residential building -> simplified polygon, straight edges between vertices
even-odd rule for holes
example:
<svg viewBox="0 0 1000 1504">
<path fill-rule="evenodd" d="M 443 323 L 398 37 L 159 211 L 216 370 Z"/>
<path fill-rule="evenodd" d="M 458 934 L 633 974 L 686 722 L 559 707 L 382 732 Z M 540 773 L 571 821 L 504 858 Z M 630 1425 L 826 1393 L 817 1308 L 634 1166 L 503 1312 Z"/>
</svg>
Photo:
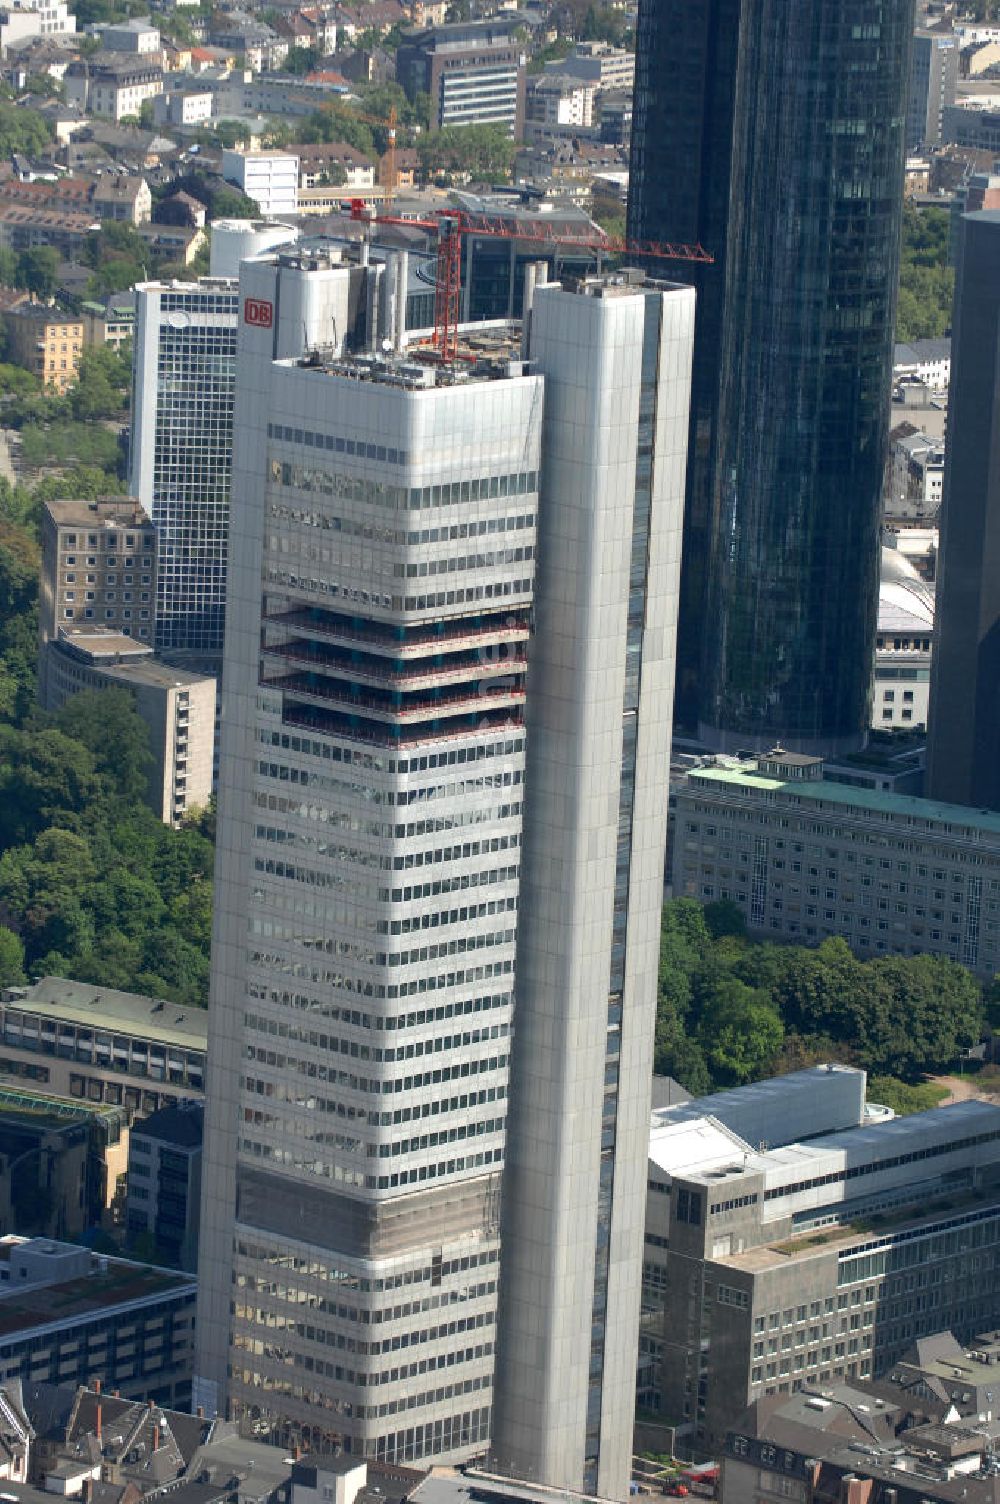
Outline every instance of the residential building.
<svg viewBox="0 0 1000 1504">
<path fill-rule="evenodd" d="M 50 708 L 46 676 L 45 648 L 68 630 L 90 623 L 136 638 L 136 645 L 151 644 L 156 583 L 156 534 L 149 516 L 134 497 L 115 497 L 98 500 L 57 500 L 44 503 L 42 512 L 39 617 L 40 666 L 39 697 L 43 708 Z"/>
<path fill-rule="evenodd" d="M 328 184 L 345 188 L 372 188 L 375 183 L 375 168 L 373 160 L 354 147 L 344 142 L 335 142 L 294 147 L 298 162 L 299 192 Z"/>
<path fill-rule="evenodd" d="M 152 195 L 148 184 L 142 175 L 126 176 L 103 175 L 94 187 L 91 202 L 95 214 L 102 221 L 111 220 L 129 223 L 135 226 L 146 223 L 151 219 L 152 207 Z"/>
<path fill-rule="evenodd" d="M 66 0 L 12 0 L 0 9 L 0 56 L 7 57 L 8 48 L 31 38 L 73 35 L 76 30 L 76 16 L 69 12 Z"/>
<path fill-rule="evenodd" d="M 207 808 L 214 788 L 217 691 L 216 675 L 157 658 L 150 647 L 124 632 L 99 625 L 60 629 L 57 639 L 43 647 L 45 708 L 55 712 L 75 693 L 113 688 L 127 689 L 148 731 L 151 762 L 148 779 L 147 802 L 162 822 L 177 826 L 190 812 Z"/>
<path fill-rule="evenodd" d="M 961 219 L 953 323 L 954 372 L 949 401 L 949 440 L 944 479 L 938 585 L 938 633 L 930 700 L 927 787 L 933 797 L 996 810 L 1000 809 L 1000 598 L 997 588 L 1000 541 L 1000 478 L 991 457 L 997 423 L 997 343 L 1000 332 L 1000 295 L 991 271 L 1000 247 L 1000 210 L 984 210 Z"/>
<path fill-rule="evenodd" d="M 128 1138 L 125 1110 L 116 1106 L 61 1099 L 21 1082 L 0 1086 L 0 1231 L 80 1239 L 98 1230 L 108 1232 L 114 1226 L 117 1199 L 127 1168 Z"/>
<path fill-rule="evenodd" d="M 906 129 L 906 150 L 935 146 L 942 141 L 943 109 L 954 104 L 959 76 L 960 48 L 954 34 L 917 30 L 913 43 Z"/>
<path fill-rule="evenodd" d="M 278 35 L 269 25 L 247 14 L 233 10 L 217 15 L 210 28 L 209 39 L 214 47 L 225 49 L 235 54 L 241 66 L 255 72 L 280 68 L 289 53 L 289 40 Z"/>
<path fill-rule="evenodd" d="M 934 623 L 935 591 L 897 547 L 883 545 L 878 623 L 876 639 L 872 729 L 910 731 L 927 729 Z"/>
<path fill-rule="evenodd" d="M 907 343 L 898 343 L 894 346 L 893 363 L 893 380 L 906 377 L 915 378 L 935 391 L 947 391 L 950 382 L 951 368 L 951 338 L 913 340 Z"/>
<path fill-rule="evenodd" d="M 139 117 L 143 103 L 163 92 L 163 71 L 160 53 L 119 52 L 102 52 L 84 60 L 71 63 L 65 74 L 66 100 L 92 114 L 107 117 L 116 122 L 131 116 Z"/>
<path fill-rule="evenodd" d="M 137 232 L 154 253 L 168 256 L 174 261 L 186 267 L 190 266 L 206 243 L 206 234 L 201 228 L 184 225 L 170 225 L 159 222 L 138 224 Z"/>
<path fill-rule="evenodd" d="M 675 645 L 695 294 L 627 273 L 578 283 L 575 291 L 539 288 L 530 311 L 530 364 L 545 380 L 545 431 L 536 588 L 527 709 L 526 800 L 517 947 L 517 1002 L 503 1188 L 502 1254 L 492 1459 L 499 1472 L 609 1499 L 629 1496 L 642 1251 L 642 1219 L 666 834 Z"/>
<path fill-rule="evenodd" d="M 752 933 L 780 942 L 814 944 L 831 935 L 843 936 L 858 956 L 929 953 L 951 957 L 987 981 L 1000 969 L 1000 880 L 989 875 L 1000 854 L 1000 817 L 992 812 L 824 780 L 822 761 L 777 749 L 744 765 L 693 769 L 677 792 L 672 888 L 677 896 L 731 899 L 742 908 Z"/>
<path fill-rule="evenodd" d="M 276 152 L 224 150 L 222 166 L 223 177 L 256 202 L 264 218 L 277 218 L 297 213 L 298 203 L 299 162 L 296 156 Z"/>
<path fill-rule="evenodd" d="M 977 1416 L 964 1425 L 952 1418 L 944 1407 L 928 1406 L 921 1396 L 894 1392 L 894 1386 L 857 1383 L 807 1387 L 800 1393 L 779 1392 L 754 1403 L 727 1434 L 722 1452 L 719 1498 L 727 1504 L 773 1503 L 784 1498 L 808 1504 L 861 1497 L 878 1504 L 996 1504 L 998 1489 L 993 1453 L 992 1427 L 981 1425 Z M 980 1366 L 996 1359 L 976 1349 Z M 928 1408 L 938 1412 L 933 1420 L 927 1417 Z"/>
<path fill-rule="evenodd" d="M 587 631 L 625 632 L 630 608 L 633 664 L 649 631 L 644 688 L 652 696 L 671 664 L 669 590 L 676 563 L 678 483 L 692 299 L 619 280 L 537 294 L 529 375 L 522 374 L 520 343 L 496 328 L 466 330 L 467 380 L 398 352 L 406 258 L 367 270 L 393 287 L 394 311 L 359 346 L 382 354 L 277 359 L 264 308 L 293 323 L 346 265 L 324 265 L 313 245 L 244 264 L 236 423 L 233 448 L 248 521 L 231 581 L 222 766 L 249 770 L 222 790 L 212 1025 L 241 1045 L 215 1054 L 207 1120 L 201 1238 L 198 1403 L 266 1416 L 281 1437 L 301 1436 L 394 1461 L 466 1458 L 489 1441 L 510 1028 L 520 869 L 525 654 L 530 609 L 558 614 L 532 592 L 544 388 L 560 455 L 579 405 L 611 403 L 621 422 L 594 439 L 594 458 L 617 476 L 612 490 L 586 494 L 589 536 L 616 536 L 601 582 L 572 565 L 588 594 Z M 652 1018 L 663 834 L 652 794 L 632 850 L 631 789 L 649 786 L 644 758 L 657 765 L 668 728 L 645 717 L 636 752 L 636 682 L 615 649 L 600 698 L 587 677 L 590 732 L 615 753 L 614 798 L 623 808 L 619 849 L 608 832 L 588 843 L 604 885 L 607 950 L 580 945 L 605 975 L 573 1008 L 595 1035 L 580 1069 L 604 1083 L 618 1066 L 616 1008 L 633 1019 L 622 1067 L 642 1078 L 643 1025 Z M 601 1131 L 619 1112 L 615 1091 L 602 1088 L 584 1125 L 595 1172 L 571 1207 L 598 1252 L 576 1304 L 546 1281 L 567 1326 L 605 1301 L 617 1333 L 599 1367 L 635 1360 L 623 1247 L 629 1233 L 599 1210 Z M 292 1027 L 300 1006 L 326 1015 L 330 1032 L 268 1063 L 265 1033 Z M 611 955 L 616 865 L 634 874 L 627 983 L 619 944 Z M 584 1478 L 587 1384 L 570 1394 L 566 1470 Z M 308 1332 L 296 1316 L 299 1286 L 323 1299 L 328 1271 L 338 1270 L 339 1299 Z M 646 610 L 644 571 L 629 594 L 629 558 L 649 545 L 659 587 Z M 291 1261 L 304 1270 L 274 1308 L 265 1271 Z M 288 1333 L 282 1352 L 263 1350 L 259 1326 L 270 1309 Z M 574 388 L 567 371 L 590 373 L 581 346 L 617 385 Z M 553 1171 L 526 1083 L 525 1117 L 546 1177 Z M 577 661 L 603 662 L 576 628 L 558 639 Z M 661 455 L 650 521 L 649 473 L 635 454 L 647 441 Z M 432 811 L 432 819 L 372 820 L 379 806 Z M 539 747 L 554 767 L 561 750 L 538 709 Z M 442 658 L 445 690 L 429 684 L 423 659 L 431 647 Z M 570 485 L 568 458 L 552 470 L 553 511 Z M 300 1091 L 300 1069 L 330 1083 L 330 1100 Z M 631 1404 L 629 1384 L 605 1404 L 609 1428 Z M 510 1286 L 511 1344 L 517 1345 L 524 1291 Z M 617 1122 L 623 1158 L 632 1146 L 631 1098 Z M 405 680 L 387 672 L 384 653 L 404 642 Z M 631 1170 L 623 1161 L 615 1195 L 626 1218 Z M 377 1323 L 377 1338 L 357 1352 L 357 1323 Z M 350 541 L 374 527 L 381 545 L 373 555 Z M 309 935 L 282 916 L 306 903 Z M 555 904 L 540 870 L 531 896 Z M 358 834 L 319 841 L 316 824 Z M 568 863 L 558 874 L 581 892 L 584 880 Z M 278 791 L 309 779 L 309 800 Z M 659 354 L 664 375 L 657 393 L 647 389 Z M 332 893 L 318 905 L 298 884 Z M 586 691 L 566 712 L 576 727 Z M 282 981 L 305 964 L 312 979 Z M 602 504 L 627 517 L 613 528 Z M 393 1101 L 374 1114 L 372 1092 Z M 390 526 L 397 511 L 421 520 Z M 228 1273 L 236 1259 L 235 1313 Z M 460 846 L 446 832 L 470 827 Z"/>
<path fill-rule="evenodd" d="M 221 787 L 212 1037 L 240 1042 L 213 1052 L 203 1175 L 197 1403 L 269 1420 L 278 1434 L 394 1461 L 467 1457 L 489 1440 L 499 1242 L 499 1176 L 503 1157 L 524 768 L 523 704 L 538 497 L 543 377 L 523 374 L 507 339 L 486 336 L 464 382 L 437 365 L 350 355 L 273 360 L 274 334 L 260 310 L 270 309 L 300 331 L 304 311 L 326 299 L 325 327 L 349 338 L 348 295 L 367 270 L 310 250 L 244 264 L 237 386 L 234 483 L 247 508 L 231 565 L 222 768 L 246 769 Z M 399 308 L 359 344 L 377 350 L 399 325 Z M 296 1022 L 302 1008 L 328 1021 L 314 1038 Z M 261 1324 L 283 1325 L 282 1348 L 262 1344 Z M 268 1270 L 302 1269 L 277 1295 Z M 267 1044 L 270 1028 L 292 1032 L 279 1057 Z M 300 1292 L 314 1304 L 308 1328 L 301 1320 Z M 319 1086 L 304 1093 L 296 1083 L 315 1072 Z M 394 268 L 396 306 L 405 259 Z"/>
<path fill-rule="evenodd" d="M 454 23 L 406 35 L 397 50 L 397 80 L 412 101 L 421 92 L 429 95 L 431 102 L 430 125 L 432 130 L 471 124 L 503 124 L 513 139 L 522 139 L 524 122 L 525 58 L 521 42 L 513 35 L 514 22 L 495 19 L 491 21 Z"/>
<path fill-rule="evenodd" d="M 79 251 L 87 237 L 100 227 L 99 221 L 93 212 L 69 212 L 48 208 L 39 208 L 15 202 L 0 201 L 0 248 L 21 252 L 40 245 L 51 246 L 71 260 Z"/>
<path fill-rule="evenodd" d="M 20 1378 L 23 1383 L 86 1383 L 96 1379 L 127 1396 L 180 1406 L 189 1400 L 196 1283 L 191 1276 L 92 1252 L 86 1248 L 47 1239 L 26 1239 L 9 1235 L 0 1239 L 0 1372 L 5 1382 Z"/>
<path fill-rule="evenodd" d="M 651 1130 L 645 1240 L 642 1398 L 676 1425 L 675 1444 L 711 1456 L 748 1403 L 791 1389 L 878 1378 L 903 1356 L 915 1341 L 947 1325 L 965 1337 L 996 1323 L 1000 1308 L 994 1265 L 1000 1232 L 1000 1108 L 977 1100 L 906 1116 L 826 1128 L 821 1110 L 810 1125 L 803 1093 L 815 1071 L 760 1084 L 771 1103 L 745 1103 L 738 1116 L 768 1125 L 759 1141 L 714 1114 L 715 1097 L 655 1113 Z M 796 1106 L 796 1128 L 806 1116 L 806 1134 L 783 1124 L 778 1111 L 787 1092 Z"/>
<path fill-rule="evenodd" d="M 203 1127 L 203 1111 L 200 1103 L 166 1107 L 132 1126 L 129 1143 L 126 1231 L 131 1242 L 143 1234 L 150 1239 L 159 1259 L 193 1272 L 197 1270 Z"/>
<path fill-rule="evenodd" d="M 131 347 L 135 323 L 135 299 L 132 290 L 126 292 L 111 294 L 104 303 L 81 302 L 80 311 L 83 320 L 85 345 L 107 345 L 120 352 L 127 343 Z"/>
<path fill-rule="evenodd" d="M 201 1009 L 181 1007 L 166 1001 L 54 977 L 44 977 L 29 987 L 7 987 L 0 995 L 0 1076 L 23 1079 L 35 1093 L 124 1108 L 128 1124 L 136 1117 L 203 1095 L 208 1017 Z"/>
<path fill-rule="evenodd" d="M 709 745 L 723 750 L 767 746 L 776 739 L 804 750 L 846 751 L 861 744 L 870 720 L 870 666 L 877 611 L 879 532 L 900 226 L 912 16 L 909 0 L 886 0 L 875 33 L 868 0 L 841 0 L 833 12 L 819 0 L 643 0 L 639 7 L 629 233 L 639 239 L 699 243 L 715 256 L 714 268 L 694 275 L 699 294 L 685 550 L 689 579 L 682 587 L 679 715 Z M 666 262 L 668 274 L 690 281 L 690 265 Z M 851 136 L 839 130 L 846 117 L 855 122 Z M 885 253 L 873 259 L 867 247 L 877 243 Z"/>
<path fill-rule="evenodd" d="M 7 355 L 11 362 L 35 374 L 42 384 L 61 395 L 75 383 L 84 341 L 82 321 L 72 314 L 55 306 L 31 302 L 23 302 L 4 312 L 4 322 L 7 334 Z"/>
<path fill-rule="evenodd" d="M 161 127 L 196 126 L 212 119 L 214 95 L 212 91 L 193 88 L 183 89 L 171 89 L 160 95 L 154 100 L 153 111 L 154 124 Z"/>
</svg>

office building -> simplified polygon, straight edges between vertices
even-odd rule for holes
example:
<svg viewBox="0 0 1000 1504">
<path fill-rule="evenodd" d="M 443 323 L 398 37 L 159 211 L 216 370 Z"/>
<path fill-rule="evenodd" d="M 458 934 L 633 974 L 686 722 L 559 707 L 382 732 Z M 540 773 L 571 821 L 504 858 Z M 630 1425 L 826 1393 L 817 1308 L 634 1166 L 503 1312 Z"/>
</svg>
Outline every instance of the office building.
<svg viewBox="0 0 1000 1504">
<path fill-rule="evenodd" d="M 43 1238 L 29 1239 L 9 1235 L 0 1237 L 0 1374 L 4 1383 L 19 1378 L 23 1384 L 83 1384 L 99 1379 L 105 1388 L 119 1390 L 124 1396 L 182 1407 L 190 1398 L 196 1283 L 191 1276 L 92 1252 L 87 1248 Z"/>
<path fill-rule="evenodd" d="M 878 541 L 901 211 L 905 116 L 912 24 L 910 0 L 884 0 L 875 24 L 868 0 L 845 0 L 832 11 L 818 0 L 646 0 L 639 8 L 629 234 L 643 239 L 698 241 L 717 258 L 713 269 L 695 274 L 699 297 L 682 599 L 680 716 L 719 749 L 762 748 L 778 739 L 801 750 L 846 750 L 864 738 L 870 717 L 870 666 L 878 588 Z M 690 280 L 685 263 L 667 264 L 671 275 Z"/>
<path fill-rule="evenodd" d="M 739 904 L 754 935 L 780 942 L 815 944 L 830 936 L 842 936 L 858 956 L 931 953 L 959 961 L 986 982 L 1000 970 L 1000 878 L 989 875 L 1000 861 L 1000 814 L 824 779 L 823 761 L 777 750 L 744 764 L 692 769 L 676 793 L 673 857 L 673 892 L 705 901 L 729 899 Z"/>
<path fill-rule="evenodd" d="M 535 709 L 540 837 L 530 853 L 530 904 L 551 916 L 564 894 L 574 920 L 549 957 L 581 1037 L 576 1087 L 593 1109 L 573 1127 L 589 1169 L 570 1190 L 558 1185 L 558 1146 L 538 1110 L 538 1077 L 522 1079 L 524 1135 L 504 1217 L 523 1229 L 536 1193 L 561 1196 L 585 1249 L 564 1292 L 553 1222 L 539 1227 L 540 1277 L 560 1330 L 584 1341 L 582 1379 L 553 1404 L 566 1373 L 556 1343 L 540 1351 L 539 1402 L 558 1429 L 554 1461 L 547 1426 L 519 1434 L 518 1352 L 529 1297 L 512 1243 L 501 1386 L 507 1387 L 505 1465 L 585 1480 L 587 1450 L 625 1488 L 633 1386 L 647 1100 L 617 1099 L 617 1076 L 649 1081 L 665 808 L 661 769 L 670 723 L 647 709 L 669 686 L 693 296 L 686 290 L 658 294 L 623 278 L 537 293 L 526 375 L 515 335 L 471 326 L 458 369 L 407 359 L 405 352 L 273 361 L 270 335 L 242 325 L 235 451 L 246 520 L 234 558 L 226 664 L 225 765 L 242 771 L 221 793 L 212 1025 L 201 1239 L 197 1402 L 270 1418 L 277 1433 L 392 1461 L 456 1460 L 486 1449 L 490 1436 L 514 959 L 532 983 L 519 1005 L 541 1048 L 548 1029 L 544 934 L 517 939 L 525 746 L 525 668 L 532 604 L 538 618 Z M 243 267 L 241 297 L 286 311 L 297 279 L 315 278 L 302 257 L 285 252 Z M 549 502 L 549 554 L 560 561 L 540 596 L 532 586 L 539 494 Z M 629 1381 L 603 1400 L 600 1381 L 621 1363 Z M 543 405 L 549 420 L 550 475 L 540 478 Z M 566 663 L 589 667 L 561 700 Z M 526 1152 L 536 1154 L 539 1180 L 518 1179 Z M 600 1144 L 618 1132 L 618 1171 Z M 572 820 L 588 859 L 570 855 Z M 558 605 L 579 589 L 580 616 Z M 280 1349 L 261 1329 L 281 1325 Z"/>
<path fill-rule="evenodd" d="M 82 320 L 58 307 L 23 301 L 3 314 L 7 340 L 7 355 L 11 362 L 34 374 L 42 385 L 62 396 L 75 383 L 84 341 Z"/>
<path fill-rule="evenodd" d="M 114 1226 L 113 1210 L 126 1173 L 128 1141 L 125 1110 L 115 1106 L 60 1099 L 24 1083 L 0 1084 L 0 1230 L 81 1240 L 96 1231 L 111 1232 Z"/>
<path fill-rule="evenodd" d="M 433 27 L 421 32 L 405 35 L 397 50 L 397 79 L 411 101 L 420 93 L 430 97 L 430 127 L 433 131 L 453 126 L 496 124 L 505 126 L 514 141 L 523 139 L 526 56 L 512 21 L 495 18 L 489 21 L 468 21 Z"/>
<path fill-rule="evenodd" d="M 953 369 L 949 402 L 949 440 L 945 467 L 938 574 L 937 643 L 931 686 L 926 788 L 932 797 L 1000 811 L 1000 478 L 994 458 L 998 421 L 997 351 L 1000 334 L 1000 295 L 994 271 L 1000 250 L 1000 210 L 987 210 L 963 217 L 959 239 L 953 326 Z"/>
<path fill-rule="evenodd" d="M 642 1399 L 676 1425 L 679 1443 L 711 1454 L 748 1403 L 791 1388 L 877 1378 L 902 1356 L 915 1340 L 947 1327 L 968 1339 L 1000 1317 L 994 1250 L 1000 1241 L 1000 1107 L 975 1100 L 904 1117 L 872 1121 L 865 1112 L 842 1126 L 828 1127 L 832 1098 L 817 1081 L 823 1067 L 734 1092 L 743 1099 L 716 1115 L 713 1097 L 655 1113 L 651 1130 L 644 1257 Z M 854 1090 L 850 1081 L 835 1088 L 836 1105 Z M 783 1122 L 783 1101 L 792 1101 L 791 1123 Z M 812 1090 L 818 1109 L 810 1115 L 808 1091 Z"/>
<path fill-rule="evenodd" d="M 238 289 L 232 279 L 206 278 L 194 283 L 139 283 L 135 290 L 136 302 L 130 468 L 130 489 L 149 513 L 155 528 L 157 559 L 155 647 L 221 654 L 223 643 Z"/>
<path fill-rule="evenodd" d="M 394 1461 L 467 1456 L 488 1442 L 495 1332 L 499 1199 L 506 1107 L 523 783 L 525 654 L 532 598 L 543 380 L 520 372 L 508 339 L 485 343 L 457 380 L 448 369 L 342 351 L 274 361 L 274 332 L 258 317 L 241 325 L 234 486 L 245 510 L 231 562 L 222 765 L 235 775 L 221 786 L 210 1066 L 201 1224 L 198 1403 L 271 1420 L 278 1434 Z M 364 313 L 364 280 L 385 270 L 348 265 L 333 248 L 326 261 L 290 252 L 242 268 L 243 307 L 269 308 L 292 324 L 325 297 L 328 327 L 350 339 L 349 304 Z M 383 323 L 359 340 L 361 351 L 382 346 Z M 281 1326 L 280 1347 L 263 1329 Z"/>
<path fill-rule="evenodd" d="M 906 148 L 911 151 L 940 144 L 942 137 L 943 112 L 946 107 L 954 105 L 959 76 L 961 55 L 959 44 L 954 34 L 918 31 L 914 37 L 906 125 Z"/>
<path fill-rule="evenodd" d="M 158 558 L 155 647 L 160 650 L 220 659 L 223 647 L 238 299 L 239 260 L 297 238 L 294 227 L 225 219 L 213 226 L 211 276 L 191 283 L 142 283 L 136 289 L 130 469 L 130 486 L 150 514 L 156 530 Z"/>
<path fill-rule="evenodd" d="M 132 1126 L 129 1141 L 127 1196 L 125 1223 L 130 1244 L 143 1237 L 149 1240 L 158 1260 L 194 1272 L 197 1268 L 203 1129 L 203 1110 L 200 1103 L 185 1103 L 164 1108 Z"/>
<path fill-rule="evenodd" d="M 55 977 L 44 977 L 29 987 L 7 987 L 0 996 L 0 1075 L 25 1081 L 35 1093 L 124 1107 L 127 1120 L 203 1095 L 207 1039 L 207 1014 L 199 1008 L 185 1008 L 167 1001 Z"/>
<path fill-rule="evenodd" d="M 579 292 L 540 289 L 531 314 L 531 362 L 545 378 L 546 430 L 534 636 L 530 658 L 526 811 L 517 958 L 517 1010 L 504 1188 L 499 1342 L 492 1455 L 498 1471 L 608 1498 L 626 1497 L 630 1467 L 640 1287 L 644 1161 L 651 1076 L 670 748 L 675 638 L 695 296 L 690 289 L 648 286 L 638 278 L 582 283 Z"/>
<path fill-rule="evenodd" d="M 227 149 L 223 151 L 222 171 L 224 179 L 256 202 L 264 218 L 278 218 L 298 213 L 299 161 L 296 156 L 284 153 Z"/>
</svg>

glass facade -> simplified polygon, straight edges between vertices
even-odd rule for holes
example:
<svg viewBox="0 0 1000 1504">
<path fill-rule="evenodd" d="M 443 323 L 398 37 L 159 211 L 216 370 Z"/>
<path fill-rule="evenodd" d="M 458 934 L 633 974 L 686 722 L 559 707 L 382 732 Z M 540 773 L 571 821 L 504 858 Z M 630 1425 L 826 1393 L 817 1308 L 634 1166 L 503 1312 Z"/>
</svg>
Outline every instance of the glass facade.
<svg viewBox="0 0 1000 1504">
<path fill-rule="evenodd" d="M 784 0 L 674 0 L 641 6 L 630 231 L 651 238 L 699 239 L 725 264 L 706 274 L 696 342 L 679 677 L 690 695 L 697 686 L 700 733 L 713 745 L 732 748 L 784 741 L 800 747 L 845 748 L 861 740 L 869 718 L 871 660 L 878 592 L 878 537 L 900 223 L 904 132 L 913 18 L 911 0 L 846 0 L 834 7 L 810 0 L 791 6 Z"/>
<path fill-rule="evenodd" d="M 718 406 L 719 353 L 725 304 L 725 279 L 739 18 L 744 0 L 641 0 L 639 8 L 627 234 L 633 239 L 700 244 L 714 256 L 713 264 L 657 260 L 649 265 L 651 274 L 696 287 L 697 299 L 677 656 L 675 722 L 679 728 L 696 729 Z"/>
</svg>

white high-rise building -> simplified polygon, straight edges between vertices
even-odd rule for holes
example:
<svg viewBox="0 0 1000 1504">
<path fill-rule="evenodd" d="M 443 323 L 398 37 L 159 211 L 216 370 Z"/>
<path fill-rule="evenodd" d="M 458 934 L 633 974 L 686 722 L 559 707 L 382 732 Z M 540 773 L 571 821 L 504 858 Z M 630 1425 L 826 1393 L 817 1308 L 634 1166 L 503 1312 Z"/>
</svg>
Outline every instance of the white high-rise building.
<svg viewBox="0 0 1000 1504">
<path fill-rule="evenodd" d="M 146 508 L 156 528 L 158 570 L 154 644 L 157 649 L 220 655 L 223 647 L 236 343 L 239 307 L 238 268 L 240 255 L 258 254 L 270 245 L 295 240 L 297 231 L 282 225 L 264 227 L 257 222 L 225 221 L 219 224 L 219 255 L 213 245 L 212 276 L 192 282 L 150 282 L 137 284 L 133 366 L 130 489 Z M 309 332 L 298 330 L 297 354 Z"/>
<path fill-rule="evenodd" d="M 241 323 L 238 375 L 210 1048 L 195 1402 L 273 1426 L 277 1437 L 398 1461 L 457 1460 L 488 1449 L 492 1424 L 502 1171 L 509 1142 L 518 1156 L 506 1198 L 500 1384 L 507 1387 L 497 1462 L 540 1480 L 622 1493 L 627 1486 L 638 1318 L 659 905 L 665 832 L 675 618 L 694 293 L 618 278 L 538 291 L 528 365 L 509 335 L 485 325 L 466 331 L 466 357 L 449 368 L 418 362 L 374 339 L 375 354 L 278 359 L 260 320 Z M 242 267 L 242 306 L 288 308 L 303 259 L 286 252 Z M 526 1042 L 539 1053 L 510 1072 L 515 958 Z M 533 820 L 522 865 L 522 803 L 527 775 Z M 523 1124 L 508 1127 L 508 1089 L 518 1094 Z M 528 1416 L 514 1387 L 524 1380 L 539 1410 Z M 547 550 L 535 588 L 535 531 Z M 519 890 L 537 911 L 519 920 Z"/>
<path fill-rule="evenodd" d="M 664 288 L 629 273 L 582 283 L 575 292 L 539 288 L 531 318 L 531 365 L 545 380 L 545 442 L 538 538 L 539 559 L 528 685 L 526 791 L 509 1123 L 504 1174 L 501 1279 L 493 1452 L 495 1466 L 524 1479 L 613 1499 L 628 1497 L 640 1306 L 650 1100 L 667 814 L 677 612 L 695 296 L 692 288 Z"/>
<path fill-rule="evenodd" d="M 243 321 L 239 355 L 219 834 L 197 1378 L 198 1402 L 279 1421 L 279 1433 L 389 1459 L 466 1456 L 489 1438 L 498 1258 L 499 1179 L 504 1142 L 523 788 L 525 659 L 530 626 L 542 413 L 542 379 L 522 374 L 505 347 L 454 373 L 383 357 L 274 361 L 268 332 Z M 242 269 L 243 306 L 288 308 L 316 277 L 285 252 Z"/>
</svg>

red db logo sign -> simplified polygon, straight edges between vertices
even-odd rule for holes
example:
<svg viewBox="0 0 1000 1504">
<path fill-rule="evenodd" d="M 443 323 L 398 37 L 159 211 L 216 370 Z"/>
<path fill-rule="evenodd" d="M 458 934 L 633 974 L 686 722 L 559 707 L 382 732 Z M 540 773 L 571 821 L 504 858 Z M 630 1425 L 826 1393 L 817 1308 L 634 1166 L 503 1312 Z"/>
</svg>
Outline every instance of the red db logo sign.
<svg viewBox="0 0 1000 1504">
<path fill-rule="evenodd" d="M 244 302 L 244 320 L 247 325 L 267 329 L 272 328 L 273 316 L 273 308 L 271 302 L 247 297 Z"/>
</svg>

